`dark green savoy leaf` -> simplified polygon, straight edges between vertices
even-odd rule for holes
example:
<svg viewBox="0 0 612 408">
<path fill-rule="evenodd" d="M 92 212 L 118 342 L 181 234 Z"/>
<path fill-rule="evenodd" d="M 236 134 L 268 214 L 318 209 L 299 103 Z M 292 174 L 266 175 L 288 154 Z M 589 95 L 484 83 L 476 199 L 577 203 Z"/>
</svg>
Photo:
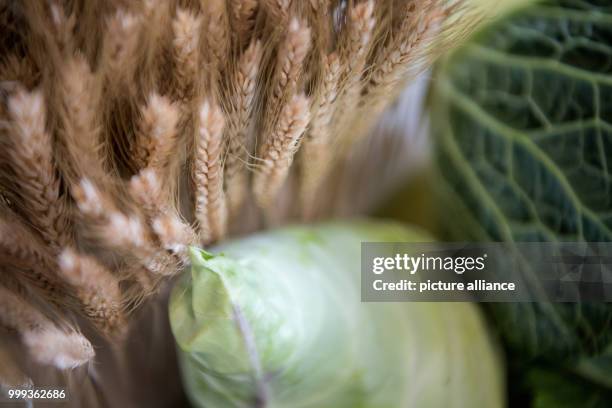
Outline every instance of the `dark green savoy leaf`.
<svg viewBox="0 0 612 408">
<path fill-rule="evenodd" d="M 439 185 L 445 209 L 439 213 L 445 218 L 446 238 L 461 240 L 507 241 L 612 241 L 612 6 L 609 1 L 557 0 L 534 5 L 496 23 L 443 63 L 436 78 L 431 104 L 433 129 L 437 137 L 438 150 L 437 162 L 441 177 Z M 490 312 L 509 347 L 527 359 L 546 359 L 571 368 L 588 364 L 611 377 L 609 361 L 601 358 L 612 341 L 612 304 L 554 304 L 543 302 L 492 305 Z M 610 388 L 610 384 L 598 382 L 599 386 Z"/>
</svg>

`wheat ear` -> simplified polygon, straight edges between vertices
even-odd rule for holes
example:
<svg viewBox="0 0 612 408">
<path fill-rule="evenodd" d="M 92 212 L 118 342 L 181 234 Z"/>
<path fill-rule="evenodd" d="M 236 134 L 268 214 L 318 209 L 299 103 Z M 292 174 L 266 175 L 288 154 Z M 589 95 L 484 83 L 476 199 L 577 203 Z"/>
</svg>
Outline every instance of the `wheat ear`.
<svg viewBox="0 0 612 408">
<path fill-rule="evenodd" d="M 168 257 L 159 253 L 155 244 L 152 240 L 151 234 L 143 220 L 138 214 L 126 214 L 117 208 L 109 194 L 100 190 L 91 180 L 84 178 L 73 190 L 73 197 L 79 209 L 88 222 L 88 226 L 104 246 L 133 257 L 151 272 L 157 275 L 166 275 L 173 272 L 172 263 Z"/>
<path fill-rule="evenodd" d="M 232 82 L 233 86 L 231 99 L 232 103 L 229 114 L 227 127 L 228 153 L 225 165 L 225 180 L 228 208 L 230 215 L 235 215 L 241 207 L 245 199 L 248 179 L 245 165 L 248 159 L 248 146 L 247 133 L 252 115 L 257 78 L 259 72 L 262 55 L 262 46 L 260 40 L 254 40 L 240 58 Z"/>
<path fill-rule="evenodd" d="M 152 168 L 144 168 L 131 178 L 129 184 L 129 190 L 136 203 L 142 208 L 144 213 L 149 217 L 153 216 L 164 210 L 165 204 L 164 196 L 157 172 Z"/>
<path fill-rule="evenodd" d="M 350 145 L 351 140 L 354 136 L 354 130 L 351 125 L 359 102 L 362 85 L 362 78 L 375 24 L 374 11 L 374 2 L 370 0 L 353 6 L 348 13 L 348 23 L 341 40 L 340 54 L 343 68 L 340 80 L 338 95 L 337 111 L 335 112 L 334 127 L 333 131 L 337 136 L 339 144 Z"/>
<path fill-rule="evenodd" d="M 263 4 L 268 15 L 272 17 L 273 21 L 273 25 L 281 25 L 286 24 L 288 17 L 291 0 L 262 0 L 262 4 Z"/>
<path fill-rule="evenodd" d="M 226 233 L 227 221 L 227 211 L 223 188 L 223 132 L 225 121 L 222 111 L 218 105 L 209 101 L 204 101 L 201 106 L 199 112 L 199 123 L 195 151 L 193 175 L 193 181 L 195 192 L 195 217 L 198 223 L 201 239 L 205 242 L 213 242 L 223 237 Z"/>
<path fill-rule="evenodd" d="M 354 145 L 365 136 L 372 125 L 373 120 L 401 90 L 405 82 L 413 78 L 429 66 L 435 57 L 440 51 L 432 46 L 441 33 L 443 23 L 448 12 L 454 8 L 439 0 L 428 0 L 420 2 L 412 2 L 404 6 L 400 13 L 404 17 L 397 31 L 391 34 L 391 38 L 374 54 L 372 65 L 368 70 L 361 91 L 361 97 L 350 120 L 337 121 L 336 123 L 344 129 L 339 138 L 338 150 L 345 153 L 351 145 Z"/>
<path fill-rule="evenodd" d="M 54 36 L 59 48 L 63 50 L 71 50 L 74 48 L 74 44 L 72 32 L 73 32 L 76 24 L 76 18 L 75 13 L 67 17 L 64 9 L 57 0 L 49 1 L 51 16 L 54 28 Z"/>
<path fill-rule="evenodd" d="M 178 257 L 182 265 L 187 265 L 190 263 L 188 250 L 189 246 L 198 244 L 198 239 L 192 228 L 188 225 L 174 212 L 167 212 L 160 215 L 153 220 L 152 225 L 153 229 L 157 235 L 164 248 Z"/>
<path fill-rule="evenodd" d="M 21 223 L 3 216 L 0 220 L 0 255 L 3 259 L 4 263 L 16 269 L 17 277 L 27 285 L 36 288 L 42 297 L 55 304 L 60 304 L 66 301 L 66 291 L 64 285 L 58 278 L 55 272 L 57 268 L 52 256 L 43 242 Z"/>
<path fill-rule="evenodd" d="M 353 6 L 348 13 L 348 24 L 342 34 L 340 49 L 340 56 L 344 67 L 343 80 L 347 80 L 347 77 L 353 77 L 356 73 L 359 78 L 365 62 L 375 23 L 373 16 L 374 8 L 374 0 L 370 0 Z"/>
<path fill-rule="evenodd" d="M 84 313 L 103 333 L 113 336 L 125 334 L 126 322 L 122 310 L 122 301 L 118 279 L 104 266 L 99 263 L 95 258 L 78 253 L 72 249 L 66 247 L 59 256 L 58 263 L 62 275 L 67 282 L 74 287 L 74 291 L 84 307 Z"/>
<path fill-rule="evenodd" d="M 278 52 L 276 66 L 273 79 L 271 85 L 272 89 L 266 109 L 269 115 L 269 120 L 267 126 L 272 125 L 271 120 L 276 117 L 280 110 L 281 105 L 285 102 L 285 96 L 294 94 L 296 89 L 304 60 L 310 47 L 311 32 L 309 27 L 304 23 L 293 17 L 289 25 L 286 39 L 282 42 Z"/>
<path fill-rule="evenodd" d="M 61 152 L 59 166 L 69 185 L 77 184 L 80 179 L 86 175 L 100 183 L 107 178 L 101 154 L 100 123 L 98 117 L 100 106 L 100 88 L 97 80 L 84 57 L 79 55 L 68 58 L 60 71 L 59 104 L 59 116 L 60 120 L 59 145 Z"/>
<path fill-rule="evenodd" d="M 51 134 L 46 130 L 46 122 L 47 118 L 44 100 L 41 91 L 28 92 L 20 88 L 14 95 L 9 98 L 8 104 L 11 122 L 11 132 L 14 138 L 8 143 L 9 149 L 3 154 L 9 154 L 4 160 L 9 161 L 15 176 L 19 179 L 19 186 L 15 186 L 20 199 L 20 208 L 26 212 L 25 217 L 38 228 L 43 238 L 50 246 L 55 247 L 68 244 L 71 240 L 70 225 L 67 216 L 67 210 L 64 198 L 60 196 L 60 182 L 53 158 Z"/>
<path fill-rule="evenodd" d="M 139 32 L 142 21 L 139 17 L 120 8 L 109 20 L 105 34 L 102 51 L 102 71 L 104 75 L 108 80 L 108 84 L 117 86 L 120 84 L 126 84 L 132 78 L 137 66 L 136 61 Z"/>
<path fill-rule="evenodd" d="M 257 204 L 262 208 L 267 209 L 271 205 L 287 176 L 295 154 L 299 147 L 301 139 L 309 120 L 309 99 L 302 94 L 293 97 L 284 107 L 273 132 L 269 134 L 259 149 L 259 156 L 260 164 L 253 180 L 253 191 Z"/>
<path fill-rule="evenodd" d="M 321 89 L 312 109 L 313 115 L 301 149 L 303 165 L 301 173 L 300 196 L 300 202 L 303 216 L 306 220 L 312 218 L 315 209 L 316 193 L 332 162 L 331 129 L 331 123 L 334 112 L 334 108 L 337 95 L 341 69 L 340 61 L 336 54 L 330 54 L 324 58 L 323 78 L 321 84 Z"/>
<path fill-rule="evenodd" d="M 179 8 L 172 23 L 174 37 L 173 42 L 174 61 L 176 66 L 175 73 L 175 87 L 174 92 L 176 99 L 183 101 L 187 101 L 191 99 L 195 92 L 196 77 L 198 73 L 199 66 L 200 35 L 202 22 L 201 16 L 197 16 L 187 10 Z"/>
<path fill-rule="evenodd" d="M 230 0 L 230 6 L 232 21 L 232 28 L 235 34 L 238 44 L 243 44 L 250 36 L 255 24 L 256 11 L 258 6 L 258 0 Z"/>
<path fill-rule="evenodd" d="M 429 0 L 421 2 L 413 2 L 407 7 L 406 16 L 399 29 L 387 46 L 378 54 L 363 92 L 364 97 L 371 100 L 377 98 L 382 99 L 399 82 L 412 78 L 426 68 L 431 58 L 431 44 L 440 28 L 440 24 L 450 9 L 439 0 Z"/>
<path fill-rule="evenodd" d="M 205 2 L 203 10 L 207 17 L 206 38 L 206 48 L 205 53 L 208 72 L 208 77 L 206 85 L 210 92 L 218 92 L 218 82 L 223 68 L 229 54 L 228 14 L 225 0 L 210 0 Z"/>
<path fill-rule="evenodd" d="M 166 97 L 153 93 L 149 97 L 147 103 L 141 110 L 141 116 L 132 151 L 136 168 L 141 169 L 147 167 L 151 167 L 162 173 L 167 169 L 177 148 L 178 139 L 177 128 L 179 117 L 179 108 Z"/>
<path fill-rule="evenodd" d="M 84 364 L 92 360 L 95 354 L 90 342 L 81 334 L 70 328 L 60 329 L 29 303 L 19 296 L 0 286 L 0 323 L 17 331 L 34 359 L 39 363 L 52 365 L 60 369 L 70 369 Z"/>
<path fill-rule="evenodd" d="M 188 264 L 188 259 L 187 247 L 190 245 L 197 245 L 197 238 L 192 228 L 181 219 L 177 211 L 169 204 L 160 184 L 156 171 L 151 168 L 146 168 L 142 170 L 130 180 L 130 192 L 137 202 L 143 209 L 148 217 L 151 221 L 152 228 L 163 248 L 174 254 L 182 264 Z"/>
</svg>

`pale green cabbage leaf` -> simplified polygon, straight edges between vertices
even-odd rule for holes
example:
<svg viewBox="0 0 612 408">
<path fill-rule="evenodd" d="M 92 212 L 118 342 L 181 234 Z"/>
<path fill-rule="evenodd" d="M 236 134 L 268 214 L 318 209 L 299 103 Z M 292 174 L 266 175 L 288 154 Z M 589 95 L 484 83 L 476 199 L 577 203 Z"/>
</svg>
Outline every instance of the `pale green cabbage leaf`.
<svg viewBox="0 0 612 408">
<path fill-rule="evenodd" d="M 424 233 L 391 223 L 361 221 L 289 228 L 250 237 L 214 249 L 215 255 L 193 248 L 191 272 L 174 288 L 170 304 L 170 321 L 178 346 L 185 386 L 194 405 L 200 407 L 331 407 L 337 408 L 434 407 L 496 408 L 504 406 L 503 370 L 494 344 L 476 307 L 467 303 L 361 303 L 360 298 L 360 248 L 363 241 L 430 241 Z"/>
</svg>

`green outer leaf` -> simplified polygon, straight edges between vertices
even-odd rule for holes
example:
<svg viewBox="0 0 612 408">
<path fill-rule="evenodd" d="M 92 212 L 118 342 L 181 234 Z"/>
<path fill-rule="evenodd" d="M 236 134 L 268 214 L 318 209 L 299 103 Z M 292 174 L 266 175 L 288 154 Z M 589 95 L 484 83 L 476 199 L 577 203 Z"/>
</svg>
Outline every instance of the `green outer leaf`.
<svg viewBox="0 0 612 408">
<path fill-rule="evenodd" d="M 439 192 L 445 204 L 440 214 L 447 219 L 446 238 L 462 240 L 503 241 L 612 241 L 612 6 L 609 2 L 592 0 L 559 0 L 546 2 L 525 9 L 494 25 L 444 62 L 437 75 L 431 102 L 434 132 L 437 138 L 437 162 L 440 174 Z M 612 375 L 609 365 L 594 372 L 595 363 L 612 342 L 612 304 L 575 304 L 524 303 L 491 305 L 492 315 L 508 346 L 526 358 L 545 359 L 569 367 L 591 367 L 580 374 Z"/>
<path fill-rule="evenodd" d="M 170 305 L 170 320 L 179 348 L 186 387 L 194 405 L 204 407 L 401 407 L 503 407 L 503 380 L 497 355 L 478 310 L 469 303 L 360 303 L 360 249 L 362 241 L 429 241 L 429 236 L 391 223 L 358 222 L 328 224 L 312 227 L 295 227 L 256 236 L 227 244 L 217 250 L 222 254 L 211 256 L 194 249 L 192 271 L 174 289 Z"/>
</svg>

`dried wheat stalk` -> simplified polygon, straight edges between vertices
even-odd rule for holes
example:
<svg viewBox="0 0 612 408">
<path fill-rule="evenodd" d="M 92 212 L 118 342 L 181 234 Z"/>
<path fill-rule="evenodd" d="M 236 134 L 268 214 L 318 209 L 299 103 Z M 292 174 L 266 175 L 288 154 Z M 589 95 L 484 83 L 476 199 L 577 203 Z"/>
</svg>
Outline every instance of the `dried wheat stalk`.
<svg viewBox="0 0 612 408">
<path fill-rule="evenodd" d="M 301 139 L 309 120 L 309 100 L 303 95 L 296 95 L 284 107 L 275 128 L 262 145 L 259 154 L 261 162 L 253 180 L 253 191 L 258 205 L 263 208 L 268 208 L 278 192 L 286 178 L 294 156 L 299 147 Z"/>
<path fill-rule="evenodd" d="M 5 326 L 17 331 L 28 349 L 32 358 L 43 364 L 51 364 L 60 369 L 73 368 L 92 360 L 95 354 L 92 346 L 84 336 L 69 326 L 61 329 L 52 322 L 33 306 L 22 298 L 1 286 L 0 287 L 0 323 Z"/>
<path fill-rule="evenodd" d="M 192 228 L 188 225 L 174 212 L 167 212 L 155 218 L 152 222 L 152 226 L 164 248 L 177 256 L 182 265 L 187 265 L 189 261 L 188 247 L 191 245 L 197 245 L 199 240 Z"/>
<path fill-rule="evenodd" d="M 447 5 L 437 1 L 429 0 L 421 2 L 412 2 L 404 7 L 406 16 L 397 32 L 389 43 L 377 56 L 376 61 L 363 91 L 364 95 L 372 97 L 376 96 L 381 97 L 383 93 L 390 92 L 391 86 L 399 82 L 408 73 L 414 75 L 426 67 L 427 60 L 430 56 L 430 46 L 436 39 L 435 32 L 440 30 L 440 23 L 453 5 Z"/>
<path fill-rule="evenodd" d="M 75 288 L 75 292 L 84 307 L 85 315 L 104 332 L 112 336 L 125 333 L 126 328 L 125 317 L 122 310 L 123 304 L 119 286 L 119 281 L 106 267 L 102 265 L 93 257 L 77 253 L 74 249 L 67 248 L 60 254 L 58 263 L 62 275 L 68 283 Z"/>
<path fill-rule="evenodd" d="M 213 242 L 225 236 L 227 225 L 227 211 L 223 186 L 223 162 L 224 146 L 222 137 L 225 124 L 225 120 L 219 106 L 207 100 L 200 106 L 198 138 L 196 142 L 195 159 L 193 174 L 193 183 L 195 187 L 195 216 L 197 220 L 201 239 L 205 242 Z"/>
<path fill-rule="evenodd" d="M 193 96 L 194 88 L 199 67 L 199 58 L 200 36 L 202 21 L 201 16 L 195 15 L 188 10 L 178 9 L 172 25 L 174 36 L 173 43 L 174 59 L 176 66 L 176 76 L 175 95 L 178 100 L 185 101 L 189 100 Z"/>
<path fill-rule="evenodd" d="M 205 56 L 206 87 L 212 94 L 218 92 L 218 81 L 222 74 L 221 70 L 225 68 L 225 64 L 229 55 L 229 20 L 227 8 L 225 0 L 212 0 L 205 2 L 204 11 L 207 20 L 207 24 L 205 32 L 206 44 Z"/>
<path fill-rule="evenodd" d="M 13 137 L 1 140 L 4 147 L 1 160 L 7 163 L 14 176 L 19 182 L 14 191 L 13 199 L 19 203 L 19 209 L 24 212 L 24 217 L 34 223 L 35 227 L 40 230 L 46 243 L 50 245 L 65 245 L 71 240 L 66 208 L 63 198 L 60 194 L 60 180 L 58 176 L 53 156 L 51 136 L 46 129 L 46 106 L 41 92 L 28 92 L 20 88 L 9 98 L 8 105 L 11 126 L 9 131 Z"/>
<path fill-rule="evenodd" d="M 188 264 L 187 249 L 189 245 L 197 245 L 198 239 L 191 226 L 186 223 L 181 219 L 180 215 L 170 202 L 168 197 L 161 185 L 156 171 L 152 168 L 146 168 L 142 170 L 130 180 L 130 192 L 135 201 L 140 205 L 151 224 L 152 229 L 163 248 L 175 255 L 181 264 Z"/>
<path fill-rule="evenodd" d="M 142 209 L 146 216 L 151 217 L 164 210 L 165 201 L 164 198 L 164 193 L 156 170 L 152 168 L 148 167 L 140 171 L 130 179 L 129 188 L 130 193 L 136 202 Z"/>
<path fill-rule="evenodd" d="M 359 101 L 359 95 L 361 91 L 361 82 L 364 70 L 375 23 L 373 15 L 375 3 L 371 0 L 356 5 L 348 11 L 348 24 L 344 35 L 340 40 L 340 54 L 342 69 L 338 90 L 338 108 L 335 113 L 333 133 L 338 134 L 339 143 L 343 143 L 345 133 L 341 134 L 343 130 L 349 128 Z"/>
<path fill-rule="evenodd" d="M 239 59 L 237 68 L 231 82 L 232 86 L 230 98 L 231 102 L 228 114 L 228 124 L 226 132 L 226 136 L 228 143 L 228 153 L 225 165 L 225 182 L 227 194 L 228 210 L 230 215 L 236 215 L 245 200 L 248 180 L 245 166 L 248 161 L 248 143 L 247 134 L 253 111 L 253 106 L 256 89 L 256 84 L 262 56 L 262 46 L 260 40 L 254 40 Z"/>
<path fill-rule="evenodd" d="M 288 17 L 291 0 L 262 0 L 262 3 L 267 13 L 271 18 L 274 24 L 282 24 L 286 22 Z"/>
<path fill-rule="evenodd" d="M 232 21 L 231 23 L 232 29 L 235 33 L 236 40 L 239 45 L 244 43 L 250 36 L 255 25 L 256 12 L 258 5 L 258 0 L 230 0 L 230 6 Z"/>
<path fill-rule="evenodd" d="M 137 131 L 134 143 L 132 157 L 138 170 L 149 166 L 161 172 L 166 171 L 172 156 L 177 148 L 177 126 L 179 118 L 179 113 L 178 109 L 169 99 L 154 93 L 149 96 L 146 106 L 142 110 L 142 114 L 139 127 Z"/>
<path fill-rule="evenodd" d="M 274 120 L 279 117 L 283 102 L 287 101 L 287 96 L 295 93 L 305 57 L 310 47 L 310 39 L 311 33 L 309 28 L 302 22 L 295 18 L 293 18 L 289 25 L 285 40 L 281 44 L 278 52 L 275 72 L 270 85 L 271 89 L 266 107 L 268 119 L 265 124 L 267 130 L 274 125 Z"/>
<path fill-rule="evenodd" d="M 57 305 L 65 304 L 67 293 L 65 285 L 55 272 L 57 268 L 52 253 L 42 240 L 31 231 L 27 226 L 15 219 L 11 220 L 3 213 L 0 219 L 0 257 L 4 261 L 1 263 L 14 272 L 12 278 L 35 291 L 39 297 L 50 303 Z"/>
<path fill-rule="evenodd" d="M 142 216 L 138 213 L 127 214 L 117 208 L 110 194 L 99 189 L 91 180 L 85 178 L 74 188 L 73 197 L 81 213 L 88 222 L 90 228 L 95 236 L 99 238 L 100 243 L 108 248 L 130 256 L 154 274 L 165 275 L 172 273 L 172 262 L 167 255 L 158 251 L 149 228 L 145 224 Z"/>
<path fill-rule="evenodd" d="M 108 21 L 108 27 L 105 32 L 105 37 L 103 42 L 102 59 L 103 65 L 101 69 L 105 76 L 109 79 L 109 83 L 113 83 L 117 84 L 124 83 L 132 78 L 137 66 L 135 63 L 136 49 L 138 45 L 139 31 L 140 27 L 143 22 L 141 17 L 133 14 L 123 9 L 119 9 Z"/>
<path fill-rule="evenodd" d="M 316 209 L 314 204 L 317 198 L 317 191 L 332 164 L 332 157 L 333 153 L 331 139 L 332 119 L 335 112 L 334 105 L 337 97 L 341 70 L 339 59 L 335 53 L 325 57 L 324 62 L 323 77 L 317 99 L 311 109 L 313 116 L 303 143 L 302 152 L 302 162 L 300 190 L 300 208 L 305 219 L 311 219 Z"/>
<path fill-rule="evenodd" d="M 58 114 L 60 123 L 58 131 L 59 141 L 58 146 L 60 150 L 58 164 L 66 181 L 72 186 L 78 182 L 85 175 L 99 182 L 104 182 L 106 175 L 101 147 L 102 143 L 100 133 L 101 125 L 98 110 L 100 106 L 100 84 L 96 79 L 86 59 L 80 54 L 63 61 L 60 71 L 58 98 Z"/>
</svg>

